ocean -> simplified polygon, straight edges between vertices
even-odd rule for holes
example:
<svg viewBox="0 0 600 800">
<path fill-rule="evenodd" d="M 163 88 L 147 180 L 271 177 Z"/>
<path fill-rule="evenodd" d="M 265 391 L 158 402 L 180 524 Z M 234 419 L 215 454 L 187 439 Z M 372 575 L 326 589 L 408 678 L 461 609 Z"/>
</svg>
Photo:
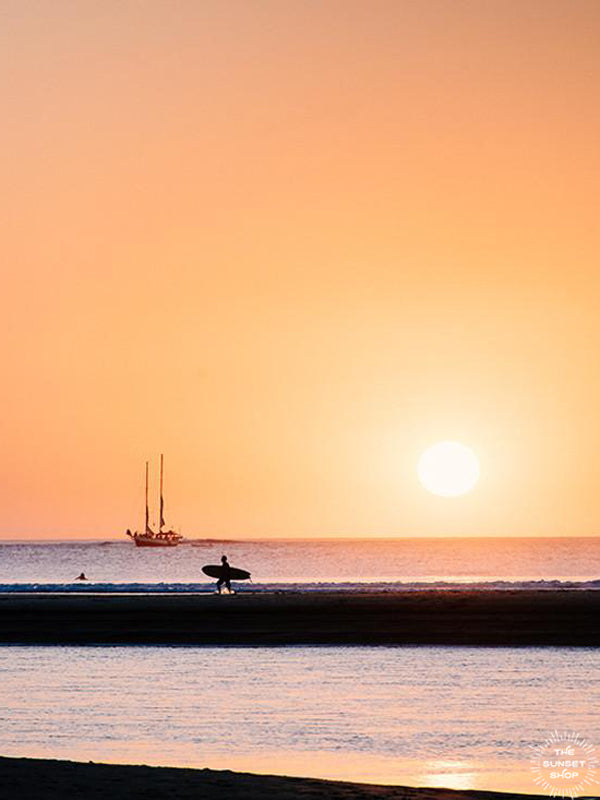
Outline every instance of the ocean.
<svg viewBox="0 0 600 800">
<path fill-rule="evenodd" d="M 340 588 L 358 591 L 379 586 L 381 590 L 424 585 L 483 584 L 513 587 L 550 584 L 581 584 L 600 588 L 600 538 L 414 539 L 203 541 L 162 549 L 137 548 L 129 541 L 47 542 L 0 542 L 0 592 L 29 589 L 104 591 L 203 591 L 211 589 L 211 582 L 201 571 L 202 565 L 219 562 L 222 554 L 227 554 L 231 564 L 252 572 L 253 584 L 239 584 L 238 589 L 278 588 L 311 591 Z M 90 582 L 83 586 L 73 581 L 83 570 Z"/>
<path fill-rule="evenodd" d="M 0 646 L 0 680 L 4 696 L 0 716 L 0 751 L 3 755 L 199 767 L 406 785 L 539 793 L 531 767 L 534 749 L 554 732 L 580 736 L 600 750 L 600 649 L 583 647 L 317 646 L 268 647 L 160 646 L 6 646 Z M 239 590 L 315 591 L 442 587 L 492 587 L 498 590 L 534 586 L 576 591 L 580 587 L 600 588 L 600 539 L 469 539 L 204 541 L 161 550 L 139 549 L 130 542 L 4 542 L 0 544 L 0 592 L 30 591 L 143 592 L 205 592 L 215 588 L 200 568 L 227 553 L 232 565 L 251 570 L 255 583 L 238 585 Z M 597 797 L 600 783 L 579 793 Z M 86 584 L 73 582 L 82 570 L 90 578 Z"/>
<path fill-rule="evenodd" d="M 406 785 L 538 793 L 530 763 L 534 749 L 554 731 L 577 732 L 600 751 L 600 650 L 592 648 L 350 647 L 6 647 L 0 647 L 0 677 L 3 693 L 0 732 L 0 751 L 3 755 L 200 767 Z M 600 784 L 580 793 L 597 797 Z"/>
</svg>

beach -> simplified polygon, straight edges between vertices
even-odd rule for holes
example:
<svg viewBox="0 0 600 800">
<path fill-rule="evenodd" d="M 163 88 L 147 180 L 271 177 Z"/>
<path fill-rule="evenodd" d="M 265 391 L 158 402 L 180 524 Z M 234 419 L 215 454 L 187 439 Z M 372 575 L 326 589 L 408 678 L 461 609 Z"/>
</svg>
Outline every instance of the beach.
<svg viewBox="0 0 600 800">
<path fill-rule="evenodd" d="M 330 800 L 515 800 L 542 797 L 536 795 L 374 785 L 269 775 L 260 775 L 203 769 L 181 769 L 165 767 L 130 766 L 19 758 L 0 758 L 0 784 L 6 798 L 18 797 L 22 800 L 62 800 L 69 798 L 84 797 L 88 800 L 104 800 L 107 796 L 115 800 L 123 800 L 176 798 L 180 800 L 247 800 L 269 796 L 283 800 L 318 800 L 326 798 Z"/>
<path fill-rule="evenodd" d="M 250 592 L 234 595 L 114 595 L 8 594 L 0 596 L 0 642 L 7 644 L 182 644 L 190 645 L 399 644 L 424 644 L 510 646 L 555 645 L 600 646 L 600 592 L 593 590 L 483 590 L 466 589 L 352 593 L 348 592 Z"/>
</svg>

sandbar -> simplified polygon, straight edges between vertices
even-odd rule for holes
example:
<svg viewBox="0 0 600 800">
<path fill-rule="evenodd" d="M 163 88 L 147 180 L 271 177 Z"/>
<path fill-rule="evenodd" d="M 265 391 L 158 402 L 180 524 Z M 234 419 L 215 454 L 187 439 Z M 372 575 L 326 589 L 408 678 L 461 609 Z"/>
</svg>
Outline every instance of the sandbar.
<svg viewBox="0 0 600 800">
<path fill-rule="evenodd" d="M 28 594 L 0 595 L 0 644 L 168 644 L 197 645 L 385 645 L 600 646 L 600 590 L 434 590 L 360 593 L 342 592 L 261 592 L 232 595 L 44 595 Z"/>
</svg>

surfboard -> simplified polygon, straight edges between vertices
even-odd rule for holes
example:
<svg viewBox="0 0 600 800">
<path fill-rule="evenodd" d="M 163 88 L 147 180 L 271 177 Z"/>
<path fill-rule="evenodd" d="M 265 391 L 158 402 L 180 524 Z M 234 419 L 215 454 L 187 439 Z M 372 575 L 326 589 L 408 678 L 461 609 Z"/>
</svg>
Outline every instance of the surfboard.
<svg viewBox="0 0 600 800">
<path fill-rule="evenodd" d="M 218 579 L 222 576 L 222 565 L 207 565 L 202 567 L 202 572 L 210 577 Z M 251 578 L 251 574 L 247 571 L 231 567 L 229 571 L 231 581 L 232 580 L 247 580 Z"/>
</svg>

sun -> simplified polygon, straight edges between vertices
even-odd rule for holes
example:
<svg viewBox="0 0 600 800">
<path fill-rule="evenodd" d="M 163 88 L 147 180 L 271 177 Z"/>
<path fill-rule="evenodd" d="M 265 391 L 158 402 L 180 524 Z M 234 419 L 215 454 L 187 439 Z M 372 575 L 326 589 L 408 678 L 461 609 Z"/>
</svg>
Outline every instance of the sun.
<svg viewBox="0 0 600 800">
<path fill-rule="evenodd" d="M 453 497 L 465 494 L 473 489 L 479 478 L 479 462 L 477 457 L 471 449 L 461 443 L 453 441 L 442 441 L 431 446 L 420 457 L 417 470 L 420 481 L 427 490 L 433 494 L 445 497 Z"/>
</svg>

